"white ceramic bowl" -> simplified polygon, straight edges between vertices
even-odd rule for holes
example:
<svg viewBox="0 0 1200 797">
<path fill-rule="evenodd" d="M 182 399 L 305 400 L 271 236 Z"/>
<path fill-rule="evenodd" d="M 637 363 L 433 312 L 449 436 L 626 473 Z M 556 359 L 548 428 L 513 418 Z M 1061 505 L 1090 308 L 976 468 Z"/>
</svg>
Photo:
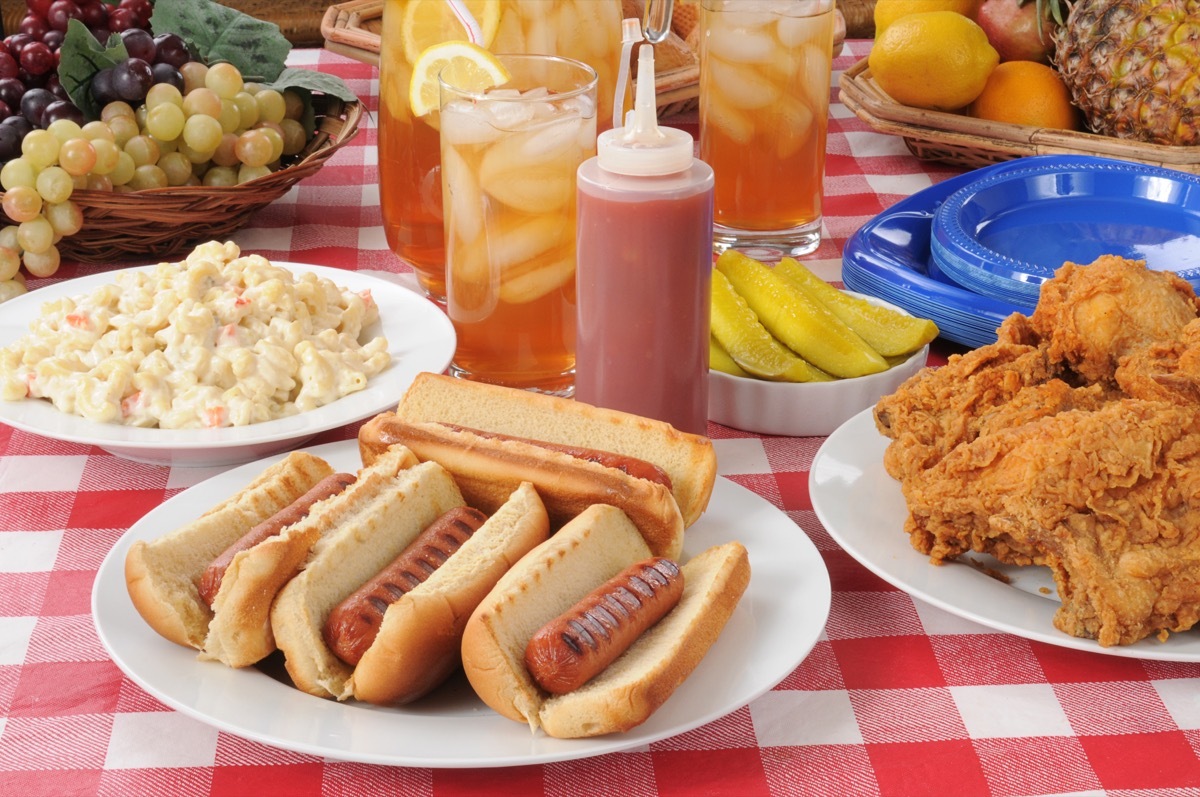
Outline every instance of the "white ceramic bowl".
<svg viewBox="0 0 1200 797">
<path fill-rule="evenodd" d="M 735 376 L 714 370 L 709 371 L 709 419 L 726 426 L 753 433 L 787 436 L 827 436 L 852 417 L 872 406 L 883 396 L 891 393 L 926 364 L 929 348 L 927 344 L 902 363 L 882 372 L 861 377 L 822 382 L 806 383 L 777 382 Z M 880 305 L 902 312 L 901 308 L 870 296 L 854 294 Z"/>
</svg>

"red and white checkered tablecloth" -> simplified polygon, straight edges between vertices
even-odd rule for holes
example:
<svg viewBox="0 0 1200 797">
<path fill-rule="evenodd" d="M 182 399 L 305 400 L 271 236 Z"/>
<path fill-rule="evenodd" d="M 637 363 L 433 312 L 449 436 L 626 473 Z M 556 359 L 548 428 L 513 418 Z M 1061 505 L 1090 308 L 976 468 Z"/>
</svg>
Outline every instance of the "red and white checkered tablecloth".
<svg viewBox="0 0 1200 797">
<path fill-rule="evenodd" d="M 835 544 L 816 519 L 808 493 L 808 472 L 820 438 L 764 438 L 712 425 L 722 475 L 750 488 L 786 513 L 817 546 L 828 568 L 834 589 L 830 622 L 810 656 L 778 686 L 754 702 L 704 727 L 633 751 L 574 762 L 500 769 L 414 769 L 345 763 L 268 747 L 210 727 L 164 706 L 125 677 L 100 645 L 88 604 L 98 565 L 119 537 L 148 510 L 215 471 L 136 464 L 85 446 L 60 443 L 0 425 L 0 795 L 475 795 L 557 795 L 583 793 L 634 795 L 844 795 L 994 797 L 1055 794 L 1174 797 L 1200 794 L 1200 664 L 1170 664 L 1076 652 L 989 630 L 910 598 L 869 573 Z M 256 216 L 235 238 L 244 248 L 278 259 L 356 269 L 404 270 L 386 247 L 379 211 L 374 120 L 367 116 L 357 138 L 320 171 Z M 810 262 L 828 279 L 838 279 L 842 245 L 862 223 L 900 199 L 956 172 L 916 160 L 897 139 L 877 134 L 837 103 L 833 104 L 825 194 L 828 239 Z M 375 69 L 322 51 L 301 51 L 292 61 L 342 75 L 375 113 L 378 86 Z M 866 53 L 870 43 L 853 41 L 835 65 L 842 70 Z M 354 427 L 323 435 L 313 443 L 351 438 Z M 89 273 L 96 269 L 67 264 L 60 277 Z"/>
</svg>

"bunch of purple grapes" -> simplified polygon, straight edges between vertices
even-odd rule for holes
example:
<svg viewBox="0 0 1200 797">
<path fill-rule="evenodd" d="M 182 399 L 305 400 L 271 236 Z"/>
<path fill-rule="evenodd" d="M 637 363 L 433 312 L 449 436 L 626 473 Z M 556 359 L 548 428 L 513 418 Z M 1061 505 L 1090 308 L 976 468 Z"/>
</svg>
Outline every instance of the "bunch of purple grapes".
<svg viewBox="0 0 1200 797">
<path fill-rule="evenodd" d="M 67 119 L 83 125 L 84 113 L 70 100 L 58 77 L 59 51 L 70 20 L 76 19 L 86 25 L 96 39 L 105 44 L 112 33 L 119 33 L 131 58 L 94 76 L 91 91 L 99 107 L 118 99 L 135 105 L 143 100 L 151 85 L 166 81 L 182 89 L 183 81 L 178 67 L 192 59 L 184 41 L 172 33 L 154 37 L 147 31 L 153 9 L 151 0 L 121 0 L 118 6 L 110 6 L 99 0 L 26 0 L 28 12 L 19 24 L 17 32 L 0 41 L 0 164 L 19 156 L 22 138 L 33 129 L 45 129 L 56 120 Z"/>
<path fill-rule="evenodd" d="M 153 37 L 144 29 L 133 28 L 120 32 L 129 56 L 126 60 L 98 72 L 93 78 L 90 90 L 98 105 L 103 106 L 115 101 L 125 101 L 135 107 L 144 101 L 151 86 L 160 83 L 169 83 L 182 91 L 184 82 L 180 67 L 192 60 L 185 42 L 176 34 L 166 33 Z"/>
</svg>

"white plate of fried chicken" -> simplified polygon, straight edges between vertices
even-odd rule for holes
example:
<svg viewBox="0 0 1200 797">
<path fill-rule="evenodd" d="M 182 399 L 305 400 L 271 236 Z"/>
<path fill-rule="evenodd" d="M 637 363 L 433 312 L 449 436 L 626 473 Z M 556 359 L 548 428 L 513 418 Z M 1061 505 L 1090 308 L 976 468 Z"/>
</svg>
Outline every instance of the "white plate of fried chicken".
<svg viewBox="0 0 1200 797">
<path fill-rule="evenodd" d="M 1014 315 L 1003 323 L 996 343 L 951 358 L 947 365 L 925 371 L 829 436 L 811 467 L 810 489 L 816 513 L 834 538 L 854 557 L 890 583 L 938 606 L 988 626 L 1055 645 L 1146 659 L 1200 662 L 1200 631 L 1189 631 L 1200 617 L 1200 306 L 1191 286 L 1171 273 L 1150 271 L 1139 262 L 1104 256 L 1088 266 L 1066 265 L 1041 290 L 1038 307 L 1030 316 Z"/>
</svg>

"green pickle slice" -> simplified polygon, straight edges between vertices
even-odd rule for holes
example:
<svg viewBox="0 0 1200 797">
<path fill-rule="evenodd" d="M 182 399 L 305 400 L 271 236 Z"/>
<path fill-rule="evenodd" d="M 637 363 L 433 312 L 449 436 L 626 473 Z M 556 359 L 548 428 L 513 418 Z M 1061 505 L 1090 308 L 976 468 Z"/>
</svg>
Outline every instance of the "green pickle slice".
<svg viewBox="0 0 1200 797">
<path fill-rule="evenodd" d="M 775 273 L 825 306 L 883 357 L 888 358 L 911 354 L 936 338 L 940 332 L 934 321 L 896 312 L 888 308 L 872 304 L 862 298 L 850 295 L 823 280 L 802 264 L 791 258 L 783 258 L 775 268 Z"/>
<path fill-rule="evenodd" d="M 773 337 L 761 323 L 746 301 L 738 294 L 724 274 L 714 270 L 712 284 L 712 303 L 711 326 L 712 335 L 737 365 L 752 375 L 769 380 L 799 382 L 828 381 L 832 378 L 799 357 Z"/>
<path fill-rule="evenodd" d="M 733 249 L 728 249 L 718 258 L 715 271 L 727 277 L 732 288 L 743 297 L 766 330 L 804 360 L 823 371 L 836 377 L 851 378 L 884 371 L 889 367 L 888 362 L 840 319 L 822 304 L 774 273 L 773 269 Z"/>
</svg>

